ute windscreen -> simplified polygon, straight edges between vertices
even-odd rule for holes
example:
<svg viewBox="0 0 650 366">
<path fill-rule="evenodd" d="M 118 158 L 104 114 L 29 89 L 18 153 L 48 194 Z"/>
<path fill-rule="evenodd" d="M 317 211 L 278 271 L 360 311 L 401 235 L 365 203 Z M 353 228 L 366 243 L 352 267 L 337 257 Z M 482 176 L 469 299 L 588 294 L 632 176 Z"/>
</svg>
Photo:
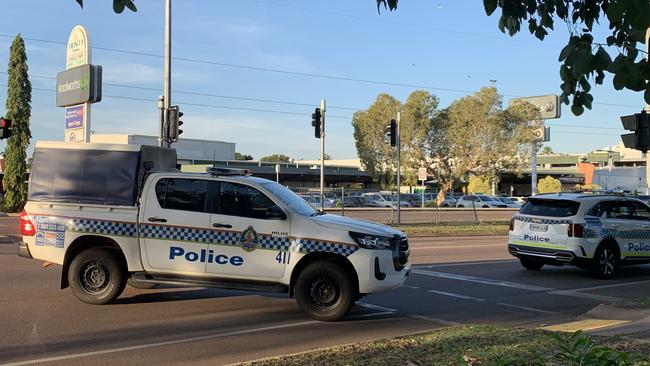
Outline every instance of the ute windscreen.
<svg viewBox="0 0 650 366">
<path fill-rule="evenodd" d="M 520 211 L 521 214 L 540 216 L 559 217 L 567 217 L 576 215 L 580 206 L 579 202 L 567 200 L 558 200 L 540 199 L 530 198 Z"/>
</svg>

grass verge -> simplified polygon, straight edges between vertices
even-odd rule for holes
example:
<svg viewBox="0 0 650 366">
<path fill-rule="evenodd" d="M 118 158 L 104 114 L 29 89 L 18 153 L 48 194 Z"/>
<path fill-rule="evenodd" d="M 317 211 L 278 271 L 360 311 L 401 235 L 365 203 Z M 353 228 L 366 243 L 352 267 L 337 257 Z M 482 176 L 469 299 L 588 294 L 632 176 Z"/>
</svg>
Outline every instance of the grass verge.
<svg viewBox="0 0 650 366">
<path fill-rule="evenodd" d="M 355 365 L 465 365 L 565 365 L 574 364 L 561 357 L 561 342 L 553 338 L 553 333 L 541 330 L 519 329 L 512 329 L 494 326 L 477 325 L 445 328 L 422 334 L 333 348 L 290 356 L 268 359 L 244 365 L 266 366 Z M 640 342 L 607 337 L 596 339 L 592 348 L 603 346 L 627 353 L 627 359 L 630 365 L 650 365 L 650 344 Z M 574 341 L 571 334 L 558 334 L 567 345 Z"/>
<path fill-rule="evenodd" d="M 504 235 L 508 233 L 509 227 L 509 222 L 500 222 L 482 222 L 478 224 L 459 223 L 421 224 L 414 224 L 395 226 L 395 228 L 409 235 L 414 234 L 447 235 Z"/>
</svg>

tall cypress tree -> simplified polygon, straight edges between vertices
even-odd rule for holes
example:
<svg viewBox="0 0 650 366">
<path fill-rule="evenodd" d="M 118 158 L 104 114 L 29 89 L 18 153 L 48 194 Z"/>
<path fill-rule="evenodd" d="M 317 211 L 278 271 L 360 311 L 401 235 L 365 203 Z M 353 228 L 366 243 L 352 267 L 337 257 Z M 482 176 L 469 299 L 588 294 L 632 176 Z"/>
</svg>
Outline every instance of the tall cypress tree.
<svg viewBox="0 0 650 366">
<path fill-rule="evenodd" d="M 28 77 L 27 55 L 22 37 L 18 34 L 13 41 L 10 50 L 8 68 L 8 87 L 5 117 L 12 120 L 11 135 L 7 142 L 5 153 L 5 173 L 2 181 L 5 192 L 3 205 L 5 210 L 15 212 L 23 208 L 27 198 L 27 187 L 25 180 L 27 171 L 26 152 L 31 136 L 29 125 L 31 110 L 31 84 Z"/>
</svg>

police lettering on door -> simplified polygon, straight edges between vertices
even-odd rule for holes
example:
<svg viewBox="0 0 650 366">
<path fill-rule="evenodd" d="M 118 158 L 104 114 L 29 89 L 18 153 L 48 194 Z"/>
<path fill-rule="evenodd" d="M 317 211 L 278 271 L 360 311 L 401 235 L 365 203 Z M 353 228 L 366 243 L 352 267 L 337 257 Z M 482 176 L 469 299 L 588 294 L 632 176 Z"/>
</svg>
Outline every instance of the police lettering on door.
<svg viewBox="0 0 650 366">
<path fill-rule="evenodd" d="M 198 261 L 201 263 L 214 263 L 220 265 L 229 264 L 235 266 L 240 266 L 244 263 L 244 259 L 239 256 L 235 256 L 229 257 L 224 254 L 217 254 L 217 256 L 211 248 L 210 250 L 202 249 L 199 253 L 190 251 L 185 252 L 185 248 L 170 246 L 169 260 L 176 260 L 177 257 L 181 257 L 190 262 L 194 262 Z"/>
</svg>

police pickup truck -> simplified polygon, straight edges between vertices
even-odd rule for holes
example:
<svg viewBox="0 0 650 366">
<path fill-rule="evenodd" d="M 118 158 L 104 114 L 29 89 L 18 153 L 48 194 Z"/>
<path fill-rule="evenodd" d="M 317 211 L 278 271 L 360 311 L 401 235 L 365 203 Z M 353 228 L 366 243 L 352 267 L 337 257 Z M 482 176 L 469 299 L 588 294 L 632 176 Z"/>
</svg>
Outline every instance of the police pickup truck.
<svg viewBox="0 0 650 366">
<path fill-rule="evenodd" d="M 379 224 L 324 213 L 316 210 L 290 190 L 275 182 L 250 176 L 239 171 L 217 169 L 204 174 L 182 173 L 177 168 L 175 150 L 150 146 L 37 142 L 29 183 L 28 201 L 20 217 L 23 239 L 18 255 L 62 265 L 61 288 L 70 287 L 76 297 L 89 304 L 105 304 L 117 298 L 128 282 L 136 287 L 158 284 L 205 286 L 243 290 L 284 292 L 294 297 L 302 310 L 315 319 L 329 321 L 340 319 L 349 311 L 355 301 L 366 294 L 393 289 L 405 282 L 409 275 L 409 249 L 406 236 L 401 232 Z"/>
<path fill-rule="evenodd" d="M 532 196 L 518 213 L 512 219 L 510 227 L 508 250 L 514 256 L 519 258 L 522 266 L 531 270 L 540 270 L 545 264 L 562 265 L 568 264 L 591 270 L 594 276 L 600 278 L 613 278 L 619 265 L 650 263 L 650 207 L 639 199 L 617 195 L 587 194 L 567 194 L 562 193 Z"/>
</svg>

